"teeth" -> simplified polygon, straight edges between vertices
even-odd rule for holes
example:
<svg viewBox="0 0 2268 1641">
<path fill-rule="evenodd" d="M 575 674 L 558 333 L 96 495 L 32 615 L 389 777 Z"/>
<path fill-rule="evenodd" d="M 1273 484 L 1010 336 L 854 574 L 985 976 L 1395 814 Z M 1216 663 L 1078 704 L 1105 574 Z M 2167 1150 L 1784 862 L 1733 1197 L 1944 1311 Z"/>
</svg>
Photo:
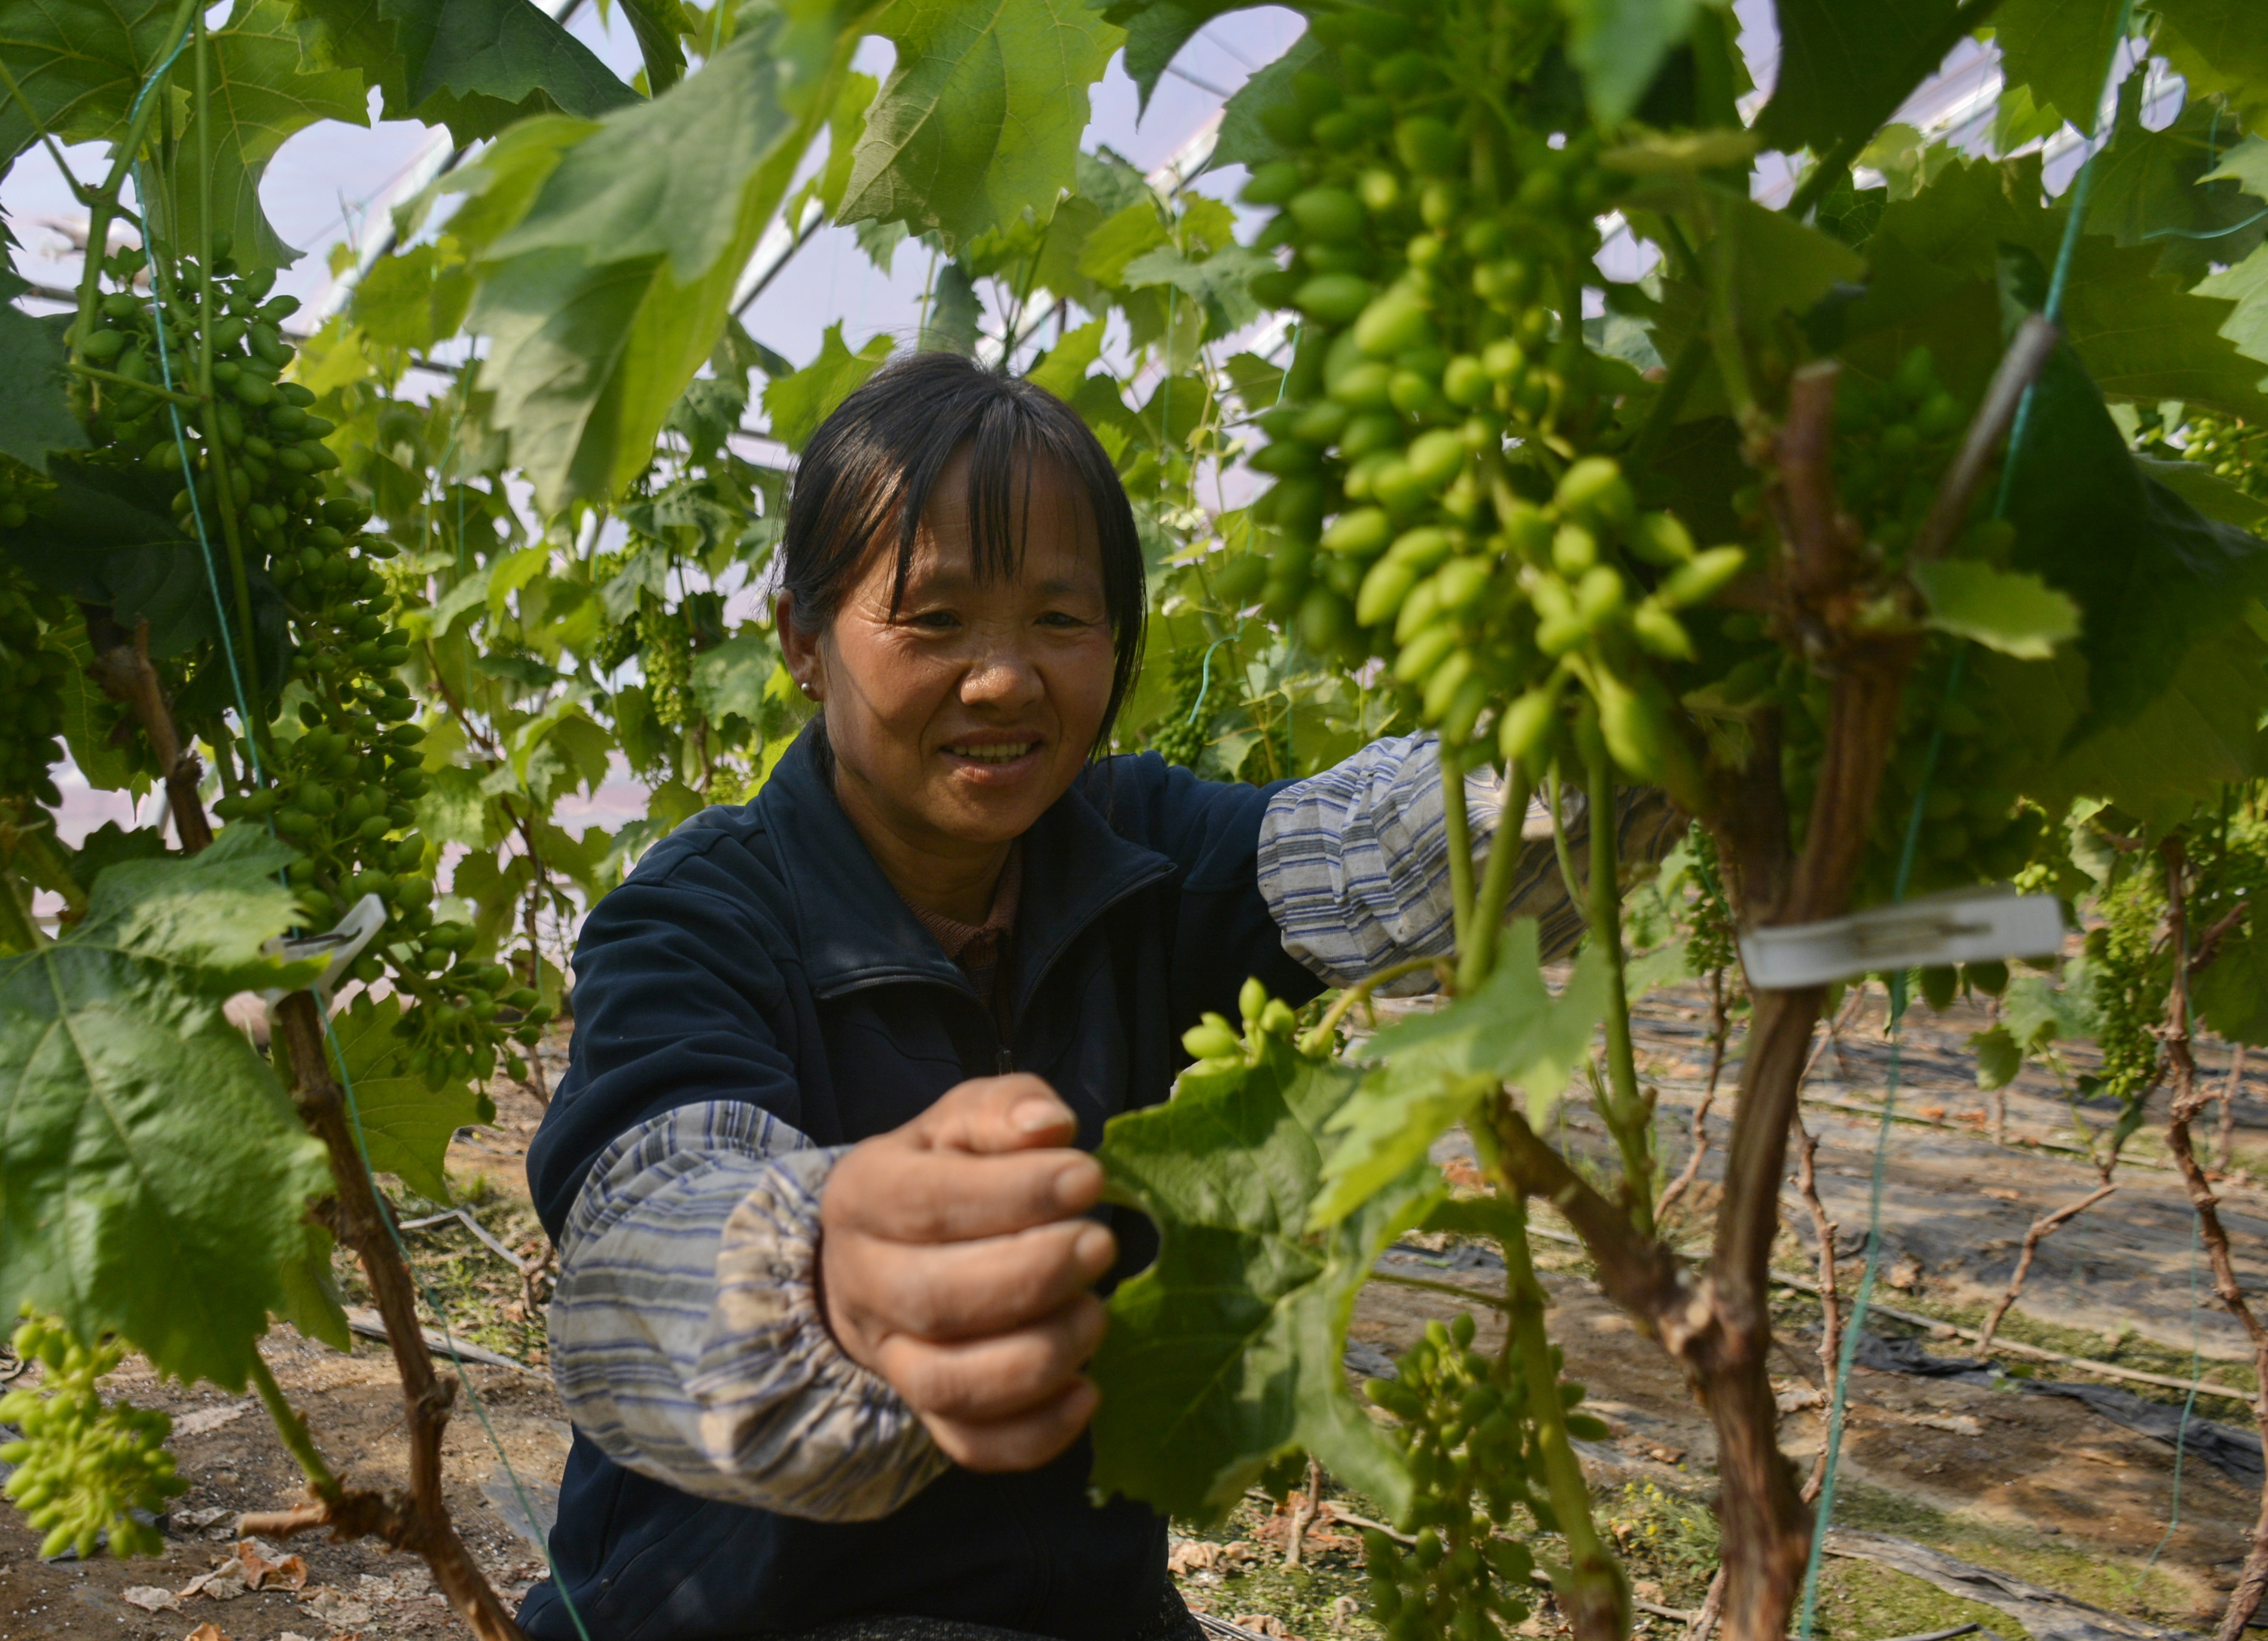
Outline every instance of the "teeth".
<svg viewBox="0 0 2268 1641">
<path fill-rule="evenodd" d="M 989 763 L 1004 763 L 1027 754 L 1037 743 L 1022 742 L 961 747 L 954 749 L 958 755 Z"/>
</svg>

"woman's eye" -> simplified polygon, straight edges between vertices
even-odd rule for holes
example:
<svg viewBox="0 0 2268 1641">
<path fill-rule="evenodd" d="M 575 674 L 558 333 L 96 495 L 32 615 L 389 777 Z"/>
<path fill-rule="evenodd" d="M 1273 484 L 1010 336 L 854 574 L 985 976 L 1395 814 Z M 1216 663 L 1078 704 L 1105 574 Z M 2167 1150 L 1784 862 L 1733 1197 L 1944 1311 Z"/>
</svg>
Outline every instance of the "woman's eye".
<svg viewBox="0 0 2268 1641">
<path fill-rule="evenodd" d="M 948 630 L 958 625 L 958 617 L 947 610 L 938 609 L 920 612 L 909 618 L 908 624 L 928 630 Z"/>
<path fill-rule="evenodd" d="M 1085 627 L 1087 623 L 1084 619 L 1068 611 L 1049 611 L 1042 614 L 1039 619 L 1041 624 L 1057 628 L 1074 629 Z"/>
</svg>

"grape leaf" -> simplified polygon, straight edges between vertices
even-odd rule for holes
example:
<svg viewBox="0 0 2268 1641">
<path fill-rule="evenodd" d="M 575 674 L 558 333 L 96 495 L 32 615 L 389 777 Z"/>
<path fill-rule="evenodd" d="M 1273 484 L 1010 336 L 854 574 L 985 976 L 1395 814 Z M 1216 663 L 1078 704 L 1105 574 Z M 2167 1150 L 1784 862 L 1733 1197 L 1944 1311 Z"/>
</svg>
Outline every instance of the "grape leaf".
<svg viewBox="0 0 2268 1641">
<path fill-rule="evenodd" d="M 164 48 L 177 7 L 171 0 L 7 0 L 0 5 L 0 52 L 21 91 L 0 99 L 0 166 L 35 142 L 39 126 L 68 143 L 122 135 L 132 100 Z"/>
<path fill-rule="evenodd" d="M 9 382 L 9 392 L 0 402 L 0 453 L 45 475 L 48 452 L 86 449 L 86 434 L 68 405 L 64 364 L 66 350 L 56 328 L 10 305 L 0 308 L 0 379 Z"/>
<path fill-rule="evenodd" d="M 2095 388 L 2067 348 L 2053 357 L 2032 394 L 2026 441 L 2007 476 L 2007 513 L 2019 531 L 2009 567 L 2031 571 L 2078 601 L 2083 627 L 2077 651 L 2088 662 L 2088 710 L 2071 732 L 2076 737 L 2130 720 L 2164 689 L 2192 644 L 2239 618 L 2247 600 L 2268 589 L 2268 543 L 2208 519 L 2138 467 Z"/>
<path fill-rule="evenodd" d="M 2122 246 L 2156 245 L 2161 253 L 2157 270 L 2186 288 L 2206 276 L 2214 265 L 2238 262 L 2268 237 L 2261 195 L 2268 195 L 2268 179 L 2244 157 L 2225 156 L 2229 122 L 2227 112 L 2203 99 L 2191 99 L 2170 125 L 2156 131 L 2140 123 L 2144 76 L 2134 75 L 2121 87 L 2115 138 L 2097 158 L 2086 222 L 2088 232 L 2108 234 Z M 2220 164 L 2224 158 L 2236 158 L 2235 166 Z"/>
<path fill-rule="evenodd" d="M 589 48 L 533 0 L 291 0 L 310 55 L 323 66 L 358 70 L 380 93 L 384 117 L 446 124 L 460 146 L 490 137 L 517 120 L 552 111 L 592 119 L 639 99 Z"/>
<path fill-rule="evenodd" d="M 493 1101 L 462 1081 L 446 1082 L 439 1091 L 430 1090 L 409 1066 L 408 1043 L 392 1030 L 402 1012 L 397 997 L 373 999 L 365 992 L 333 1021 L 337 1053 L 350 1080 L 367 1163 L 374 1172 L 393 1174 L 422 1196 L 441 1203 L 452 1201 L 445 1168 L 447 1148 L 458 1128 L 494 1122 Z"/>
<path fill-rule="evenodd" d="M 1400 1231 L 1419 1221 L 1443 1188 L 1430 1164 L 1413 1165 L 1329 1233 L 1305 1233 L 1320 1166 L 1321 1126 L 1359 1080 L 1354 1069 L 1302 1057 L 1280 1040 L 1268 1039 L 1258 1064 L 1199 1065 L 1184 1073 L 1170 1102 L 1113 1119 L 1099 1152 L 1112 1200 L 1138 1208 L 1158 1223 L 1162 1247 L 1155 1264 L 1120 1286 L 1109 1299 L 1110 1324 L 1089 1370 L 1103 1394 L 1092 1428 L 1095 1455 L 1091 1483 L 1098 1496 L 1124 1493 L 1175 1515 L 1205 1521 L 1223 1517 L 1275 1455 L 1305 1447 L 1335 1474 L 1398 1516 L 1412 1487 L 1400 1454 L 1348 1392 L 1341 1363 L 1352 1304 L 1377 1255 Z"/>
<path fill-rule="evenodd" d="M 509 438 L 512 460 L 526 474 L 547 512 L 578 497 L 614 497 L 648 463 L 656 435 L 685 387 L 714 351 L 740 273 L 839 92 L 853 40 L 810 0 L 792 10 L 748 13 L 731 43 L 662 98 L 616 112 L 594 126 L 545 118 L 507 131 L 469 188 L 476 195 L 449 224 L 470 243 L 486 243 L 469 325 L 491 342 L 476 379 L 490 425 Z"/>
<path fill-rule="evenodd" d="M 1145 112 L 1158 82 L 1188 41 L 1216 18 L 1251 5 L 1253 0 L 1123 0 L 1101 8 L 1106 20 L 1125 30 L 1123 68 L 1138 90 L 1138 116 Z"/>
<path fill-rule="evenodd" d="M 261 908 L 241 878 L 277 846 L 256 835 L 210 865 L 182 860 L 114 865 L 97 883 L 106 897 L 85 925 L 48 947 L 0 961 L 0 1314 L 26 1303 L 62 1314 L 81 1338 L 117 1331 L 164 1372 L 240 1388 L 269 1312 L 291 1303 L 284 1267 L 306 1260 L 306 1207 L 330 1181 L 322 1145 L 306 1132 L 265 1062 L 221 1012 L 218 996 L 244 975 L 204 967 L 216 953 L 226 960 L 282 930 L 290 903 L 280 893 Z M 238 906 L 232 928 L 195 903 L 204 888 Z"/>
<path fill-rule="evenodd" d="M 2105 75 L 2123 13 L 2122 0 L 2004 0 L 1991 18 L 1994 41 L 2000 50 L 2007 87 L 2029 86 L 2035 105 L 2051 105 L 2057 114 L 2086 134 L 2094 130 Z"/>
<path fill-rule="evenodd" d="M 216 232 L 232 235 L 233 257 L 245 265 L 284 266 L 300 254 L 278 236 L 261 207 L 258 191 L 266 165 L 291 136 L 323 119 L 367 126 L 366 93 L 359 73 L 336 70 L 304 70 L 299 37 L 286 0 L 238 0 L 225 26 L 210 36 L 211 97 L 193 104 L 180 136 L 180 153 L 194 157 L 210 142 L 213 162 L 209 178 L 197 177 L 185 166 L 174 193 L 178 208 L 171 228 L 184 246 L 197 244 L 208 189 Z"/>
<path fill-rule="evenodd" d="M 1587 103 L 1594 118 L 1603 125 L 1619 124 L 1638 107 L 1668 55 L 1689 36 L 1700 0 L 1561 0 L 1560 8 L 1569 20 L 1567 55 L 1581 75 Z M 1781 0 L 1780 10 L 1784 42 L 1790 0 Z"/>
<path fill-rule="evenodd" d="M 1523 1090 L 1531 1125 L 1543 1127 L 1605 1015 L 1613 982 L 1606 963 L 1587 949 L 1557 998 L 1543 984 L 1536 922 L 1524 918 L 1506 926 L 1495 973 L 1476 992 L 1434 1012 L 1418 1014 L 1381 1032 L 1358 1050 L 1373 1066 L 1357 1092 L 1329 1120 L 1326 1131 L 1341 1137 L 1326 1162 L 1313 1221 L 1318 1226 L 1336 1223 L 1400 1172 L 1425 1158 L 1434 1138 L 1467 1115 L 1484 1093 L 1500 1080 Z"/>
<path fill-rule="evenodd" d="M 1120 277 L 1130 291 L 1164 284 L 1189 295 L 1204 307 L 1207 315 L 1206 337 L 1214 340 L 1234 332 L 1258 316 L 1261 308 L 1248 289 L 1252 276 L 1276 268 L 1274 257 L 1233 245 L 1203 261 L 1192 261 L 1174 247 L 1165 246 L 1128 261 Z"/>
<path fill-rule="evenodd" d="M 2189 98 L 2195 99 L 2226 92 L 2255 130 L 2259 129 L 2259 114 L 2268 104 L 2268 30 L 2263 30 L 2257 0 L 2150 0 L 2150 7 L 2161 22 L 2154 45 L 2187 82 Z"/>
<path fill-rule="evenodd" d="M 902 220 L 914 229 L 936 228 L 948 254 L 964 239 L 1016 219 L 1027 206 L 1043 217 L 1077 181 L 1078 143 L 1089 118 L 1089 88 L 1099 79 L 1124 35 L 1080 0 L 895 0 L 873 27 L 896 47 L 895 66 L 869 109 L 838 220 Z"/>
<path fill-rule="evenodd" d="M 682 36 L 694 33 L 696 24 L 679 0 L 622 0 L 622 7 L 630 22 L 644 66 L 650 94 L 659 96 L 683 77 L 686 63 Z"/>
<path fill-rule="evenodd" d="M 2120 247 L 2104 237 L 2084 234 L 2077 246 L 2063 321 L 2067 339 L 2104 394 L 2154 405 L 2167 398 L 2252 420 L 2268 418 L 2268 395 L 2257 387 L 2258 366 L 2242 357 L 2222 329 L 2233 318 L 2220 291 L 2185 292 L 2154 271 L 2161 254 L 2156 246 Z M 2042 268 L 2053 264 L 2061 239 L 2066 205 L 2043 206 L 2039 161 L 2029 156 L 2007 162 L 1969 161 L 1953 164 L 1914 198 L 1888 205 L 1867 254 L 1878 272 L 1895 264 L 1918 286 L 1930 281 L 1935 289 L 1916 291 L 1909 305 L 1948 307 L 1965 287 L 1996 285 L 2006 247 L 2029 254 Z M 1995 305 L 1989 291 L 1977 293 L 1988 313 Z M 1949 364 L 1960 356 L 1942 347 L 1939 357 Z M 1853 306 L 1862 312 L 1875 305 L 1870 298 Z"/>
<path fill-rule="evenodd" d="M 763 391 L 762 401 L 770 421 L 769 435 L 784 444 L 792 452 L 799 450 L 828 414 L 877 370 L 894 348 L 892 337 L 878 333 L 855 355 L 846 348 L 840 321 L 826 328 L 819 352 L 811 364 L 790 375 L 770 381 Z"/>
<path fill-rule="evenodd" d="M 1918 564 L 1911 572 L 1929 604 L 1929 625 L 2021 659 L 2046 659 L 2057 645 L 2078 636 L 2080 625 L 2079 608 L 2067 595 L 2048 586 L 2036 575 L 2000 570 L 1980 562 L 1955 560 Z"/>
<path fill-rule="evenodd" d="M 2020 662 L 1987 652 L 1975 658 L 1978 691 L 2001 701 L 2010 718 L 2036 737 L 2034 762 L 2007 776 L 2019 791 L 2058 815 L 2080 796 L 2105 799 L 2154 828 L 2177 824 L 2225 786 L 2242 784 L 2268 771 L 2268 743 L 2258 725 L 2268 700 L 2268 647 L 2239 621 L 2215 637 L 2183 644 L 2169 683 L 2132 719 L 2071 741 L 2070 732 L 2088 708 L 2087 665 L 2068 651 L 2049 662 Z"/>
<path fill-rule="evenodd" d="M 78 937 L 137 955 L 161 957 L 185 968 L 184 982 L 202 985 L 218 999 L 248 988 L 308 984 L 321 973 L 321 962 L 284 965 L 260 952 L 261 942 L 299 920 L 298 900 L 278 878 L 298 854 L 254 824 L 224 827 L 206 850 L 186 859 L 170 857 L 119 861 L 102 871 L 92 888 Z"/>
<path fill-rule="evenodd" d="M 2207 518 L 2235 526 L 2257 535 L 2268 523 L 2268 502 L 2250 496 L 2229 480 L 2219 476 L 2200 462 L 2184 460 L 2161 460 L 2137 455 L 2138 465 L 2147 476 L 2166 486 Z"/>
<path fill-rule="evenodd" d="M 2242 355 L 2257 361 L 2268 361 L 2268 244 L 2254 250 L 2242 263 L 2205 278 L 2195 288 L 2198 295 L 2233 301 L 2236 305 L 2219 331 L 2220 335 L 2234 344 Z M 2268 379 L 2257 385 L 2268 388 Z"/>
<path fill-rule="evenodd" d="M 1295 158 L 1295 153 L 1267 132 L 1259 118 L 1268 108 L 1298 100 L 1292 81 L 1299 72 L 1321 66 L 1326 49 L 1311 33 L 1303 33 L 1283 55 L 1256 71 L 1224 106 L 1217 142 L 1207 163 L 1209 169 L 1240 165 L 1251 168 L 1278 159 Z"/>
<path fill-rule="evenodd" d="M 2224 1040 L 2257 1047 L 2268 1045 L 2268 939 L 2254 925 L 2259 921 L 2256 913 L 2223 937 L 2211 962 L 2195 975 L 2191 982 L 2191 997 L 2201 1024 Z"/>
<path fill-rule="evenodd" d="M 1997 1024 L 1981 1032 L 1971 1034 L 1967 1040 L 1976 1058 L 1976 1081 L 1980 1091 L 1990 1092 L 2007 1086 L 2022 1070 L 2024 1053 L 2006 1025 Z"/>
<path fill-rule="evenodd" d="M 1027 372 L 1027 379 L 1067 402 L 1078 394 L 1081 383 L 1100 356 L 1108 320 L 1097 319 L 1066 333 L 1049 352 Z"/>
<path fill-rule="evenodd" d="M 1781 51 L 1778 78 L 1771 99 L 1757 117 L 1756 126 L 1768 145 L 1792 151 L 1806 148 L 1822 152 L 1841 140 L 1863 140 L 1884 122 L 1913 88 L 1932 73 L 1953 42 L 1946 33 L 1960 10 L 1957 0 L 1871 0 L 1853 6 L 1840 0 L 1776 0 Z"/>
</svg>

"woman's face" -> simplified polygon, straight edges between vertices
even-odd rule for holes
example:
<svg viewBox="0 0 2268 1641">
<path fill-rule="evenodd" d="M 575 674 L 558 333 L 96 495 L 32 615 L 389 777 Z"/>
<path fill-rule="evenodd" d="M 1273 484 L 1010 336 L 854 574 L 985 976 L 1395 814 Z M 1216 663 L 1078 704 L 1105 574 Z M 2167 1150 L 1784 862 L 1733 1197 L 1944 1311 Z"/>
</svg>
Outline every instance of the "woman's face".
<svg viewBox="0 0 2268 1641">
<path fill-rule="evenodd" d="M 980 582 L 973 568 L 968 519 L 966 453 L 941 474 L 921 523 L 902 595 L 893 613 L 894 539 L 881 541 L 823 633 L 800 635 L 784 607 L 778 622 L 792 672 L 823 705 L 841 799 L 871 843 L 877 825 L 900 847 L 950 854 L 1000 846 L 1022 835 L 1070 785 L 1102 728 L 1116 665 L 1097 532 L 1084 497 L 1051 461 L 1041 460 L 1014 475 L 1020 559 L 1016 575 Z"/>
</svg>

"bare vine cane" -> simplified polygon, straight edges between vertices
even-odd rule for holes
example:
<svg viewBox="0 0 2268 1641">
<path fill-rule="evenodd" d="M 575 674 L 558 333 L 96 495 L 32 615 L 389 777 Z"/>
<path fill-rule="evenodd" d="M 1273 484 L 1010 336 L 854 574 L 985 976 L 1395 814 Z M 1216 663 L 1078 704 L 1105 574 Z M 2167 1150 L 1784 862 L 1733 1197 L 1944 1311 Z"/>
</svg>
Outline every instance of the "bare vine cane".
<svg viewBox="0 0 2268 1641">
<path fill-rule="evenodd" d="M 2187 858 L 2182 838 L 2176 832 L 2161 844 L 2168 898 L 2168 924 L 2176 960 L 2162 1040 L 2173 1093 L 2166 1137 L 2197 1217 L 2198 1232 L 2207 1251 L 2216 1296 L 2242 1326 L 2252 1349 L 2256 1385 L 2252 1410 L 2263 1429 L 2268 1429 L 2268 1328 L 2249 1301 L 2235 1269 L 2229 1237 L 2219 1214 L 2219 1201 L 2195 1152 L 2191 1127 L 2211 1097 L 2199 1084 L 2191 1041 L 2190 987 L 2193 978 L 2187 929 Z M 2218 1630 L 2215 1641 L 2240 1641 L 2268 1592 L 2268 1487 L 2264 1487 L 2248 1553 Z"/>
<path fill-rule="evenodd" d="M 2040 1242 L 2066 1224 L 2118 1189 L 2116 1184 L 2104 1183 L 2085 1197 L 2051 1214 L 2036 1218 L 2023 1239 L 2020 1257 L 2007 1285 L 1990 1312 L 1982 1328 L 1977 1345 L 1979 1356 L 1988 1358 L 1993 1340 L 2003 1318 L 2021 1294 Z"/>
<path fill-rule="evenodd" d="M 472 1556 L 450 1517 L 443 1492 L 442 1444 L 456 1387 L 438 1376 L 424 1342 L 413 1280 L 387 1233 L 384 1214 L 350 1124 L 342 1091 L 328 1068 L 318 1000 L 311 991 L 287 996 L 277 1006 L 278 1042 L 288 1068 L 293 1100 L 306 1126 L 324 1144 L 337 1190 L 328 1211 L 334 1233 L 359 1257 L 385 1326 L 401 1382 L 409 1449 L 409 1487 L 392 1494 L 338 1487 L 328 1494 L 312 1475 L 310 1498 L 295 1510 L 244 1517 L 242 1530 L 281 1538 L 324 1527 L 339 1538 L 370 1535 L 423 1559 L 442 1592 L 480 1641 L 526 1641 L 523 1634 Z"/>
</svg>

